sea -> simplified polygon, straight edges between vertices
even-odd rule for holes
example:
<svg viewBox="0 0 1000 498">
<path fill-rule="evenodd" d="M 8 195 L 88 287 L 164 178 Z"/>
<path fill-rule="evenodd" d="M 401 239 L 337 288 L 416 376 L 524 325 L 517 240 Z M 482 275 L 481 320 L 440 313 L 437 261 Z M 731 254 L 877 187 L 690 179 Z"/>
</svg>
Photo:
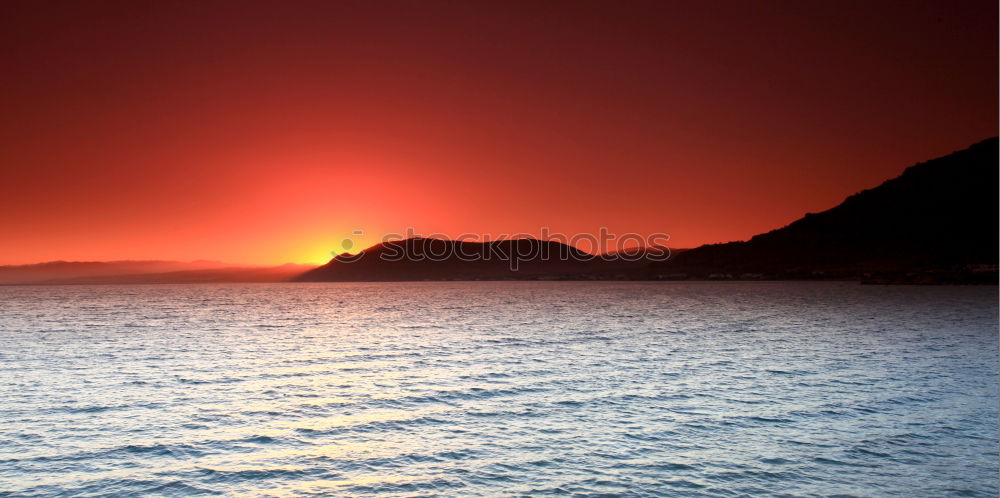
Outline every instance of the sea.
<svg viewBox="0 0 1000 498">
<path fill-rule="evenodd" d="M 376 283 L 0 286 L 0 496 L 369 496 L 819 496 L 998 496 L 998 288 L 994 286 L 869 286 L 846 282 L 416 282 Z"/>
</svg>

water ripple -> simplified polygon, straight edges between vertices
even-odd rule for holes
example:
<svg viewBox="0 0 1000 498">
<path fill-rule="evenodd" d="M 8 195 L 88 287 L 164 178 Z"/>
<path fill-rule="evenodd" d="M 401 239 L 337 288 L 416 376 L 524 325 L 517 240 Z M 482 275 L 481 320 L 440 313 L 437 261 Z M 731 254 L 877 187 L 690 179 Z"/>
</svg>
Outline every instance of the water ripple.
<svg viewBox="0 0 1000 498">
<path fill-rule="evenodd" d="M 338 495 L 833 496 L 997 496 L 997 289 L 859 286 L 840 283 L 772 283 L 458 282 L 452 283 L 0 287 L 0 496 L 157 495 Z"/>
</svg>

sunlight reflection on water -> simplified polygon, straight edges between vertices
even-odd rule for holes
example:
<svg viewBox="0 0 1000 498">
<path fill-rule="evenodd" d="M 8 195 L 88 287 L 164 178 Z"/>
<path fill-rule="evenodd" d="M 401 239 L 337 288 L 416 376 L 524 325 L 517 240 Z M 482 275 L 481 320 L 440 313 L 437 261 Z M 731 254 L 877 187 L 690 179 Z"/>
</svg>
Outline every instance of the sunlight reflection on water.
<svg viewBox="0 0 1000 498">
<path fill-rule="evenodd" d="M 997 495 L 997 287 L 880 287 L 841 283 L 758 283 L 472 282 L 460 283 L 0 287 L 0 494 L 198 493 L 295 494 L 462 494 L 616 493 L 724 496 L 735 494 L 976 495 Z"/>
</svg>

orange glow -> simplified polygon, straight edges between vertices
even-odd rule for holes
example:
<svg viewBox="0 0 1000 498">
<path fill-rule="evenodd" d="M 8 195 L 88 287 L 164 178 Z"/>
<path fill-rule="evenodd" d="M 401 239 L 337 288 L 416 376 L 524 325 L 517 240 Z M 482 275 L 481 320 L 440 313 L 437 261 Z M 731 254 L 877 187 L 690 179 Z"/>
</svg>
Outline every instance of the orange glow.
<svg viewBox="0 0 1000 498">
<path fill-rule="evenodd" d="M 357 249 L 412 226 L 419 233 L 538 233 L 543 226 L 557 232 L 669 232 L 674 248 L 745 238 L 834 205 L 850 193 L 876 185 L 917 161 L 949 152 L 996 133 L 997 86 L 996 7 L 940 4 L 866 7 L 863 12 L 813 2 L 800 6 L 668 6 L 659 2 L 478 3 L 260 2 L 179 4 L 10 2 L 0 6 L 4 76 L 0 86 L 0 265 L 54 260 L 211 259 L 241 264 L 323 263 L 351 237 Z"/>
</svg>

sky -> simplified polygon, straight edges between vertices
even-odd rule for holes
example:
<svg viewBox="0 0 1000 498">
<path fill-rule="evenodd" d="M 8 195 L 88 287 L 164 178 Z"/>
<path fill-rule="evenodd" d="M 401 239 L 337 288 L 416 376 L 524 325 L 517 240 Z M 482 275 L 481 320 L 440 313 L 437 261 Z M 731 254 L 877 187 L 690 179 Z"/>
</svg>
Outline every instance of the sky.
<svg viewBox="0 0 1000 498">
<path fill-rule="evenodd" d="M 459 1 L 75 2 L 9 0 L 0 4 L 0 265 L 56 260 L 205 259 L 249 264 L 324 263 L 349 237 L 358 249 L 393 233 L 441 234 L 586 233 L 668 233 L 672 248 L 741 240 L 835 205 L 848 195 L 898 175 L 907 166 L 951 152 L 998 133 L 997 5 L 996 1 L 884 2 Z"/>
</svg>

